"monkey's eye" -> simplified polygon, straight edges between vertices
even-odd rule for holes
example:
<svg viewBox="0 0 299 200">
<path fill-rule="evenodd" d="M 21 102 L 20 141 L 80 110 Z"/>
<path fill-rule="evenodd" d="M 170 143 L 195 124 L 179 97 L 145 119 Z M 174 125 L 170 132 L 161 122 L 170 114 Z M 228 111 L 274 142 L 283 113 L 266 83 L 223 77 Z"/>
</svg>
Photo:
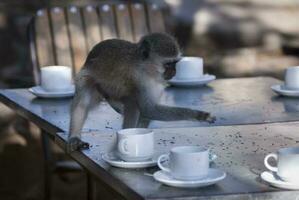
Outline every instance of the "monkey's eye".
<svg viewBox="0 0 299 200">
<path fill-rule="evenodd" d="M 165 63 L 164 66 L 166 68 L 171 68 L 175 67 L 176 63 L 172 62 L 167 62 L 169 63 Z"/>
<path fill-rule="evenodd" d="M 167 68 L 172 67 L 175 67 L 176 63 L 181 59 L 177 59 L 169 62 L 167 62 L 163 65 Z"/>
</svg>

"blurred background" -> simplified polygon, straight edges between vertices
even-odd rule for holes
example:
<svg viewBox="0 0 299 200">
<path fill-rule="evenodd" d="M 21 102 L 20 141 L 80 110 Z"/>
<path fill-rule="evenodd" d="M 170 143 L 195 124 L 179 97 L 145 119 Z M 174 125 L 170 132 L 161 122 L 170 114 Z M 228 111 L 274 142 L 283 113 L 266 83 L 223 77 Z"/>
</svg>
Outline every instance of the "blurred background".
<svg viewBox="0 0 299 200">
<path fill-rule="evenodd" d="M 178 40 L 182 47 L 184 55 L 200 56 L 204 58 L 206 72 L 215 74 L 218 78 L 254 76 L 271 76 L 282 79 L 284 74 L 284 69 L 289 66 L 299 65 L 299 0 L 195 0 L 150 0 L 165 10 L 166 27 Z M 43 162 L 39 131 L 33 124 L 29 124 L 22 118 L 16 116 L 15 112 L 0 104 L 0 199 L 43 199 Z M 14 88 L 29 87 L 33 85 L 32 65 L 30 61 L 30 55 L 26 32 L 28 23 L 37 10 L 45 7 L 94 4 L 103 2 L 92 0 L 79 1 L 61 0 L 0 0 L 0 88 Z M 85 199 L 85 174 L 78 174 L 58 175 L 53 177 L 54 187 L 52 199 Z M 54 149 L 54 154 L 58 159 L 66 157 L 58 148 Z"/>
</svg>

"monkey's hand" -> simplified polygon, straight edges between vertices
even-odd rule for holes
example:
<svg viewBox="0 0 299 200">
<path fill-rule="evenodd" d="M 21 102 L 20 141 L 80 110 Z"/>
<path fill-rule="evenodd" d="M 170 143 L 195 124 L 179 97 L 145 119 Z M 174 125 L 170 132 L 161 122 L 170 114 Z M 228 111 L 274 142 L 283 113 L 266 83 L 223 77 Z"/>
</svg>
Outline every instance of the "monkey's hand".
<svg viewBox="0 0 299 200">
<path fill-rule="evenodd" d="M 76 150 L 88 149 L 89 147 L 89 143 L 82 141 L 80 138 L 76 137 L 71 137 L 68 139 L 67 146 L 67 150 L 66 148 L 67 153 L 70 153 Z"/>
<path fill-rule="evenodd" d="M 216 117 L 214 116 L 209 116 L 206 120 L 207 122 L 211 124 L 211 123 L 215 123 L 216 119 Z"/>
<path fill-rule="evenodd" d="M 211 116 L 211 114 L 207 112 L 200 112 L 197 117 L 196 119 L 200 121 L 205 121 L 209 123 L 214 123 L 216 121 L 216 117 L 215 116 Z"/>
</svg>

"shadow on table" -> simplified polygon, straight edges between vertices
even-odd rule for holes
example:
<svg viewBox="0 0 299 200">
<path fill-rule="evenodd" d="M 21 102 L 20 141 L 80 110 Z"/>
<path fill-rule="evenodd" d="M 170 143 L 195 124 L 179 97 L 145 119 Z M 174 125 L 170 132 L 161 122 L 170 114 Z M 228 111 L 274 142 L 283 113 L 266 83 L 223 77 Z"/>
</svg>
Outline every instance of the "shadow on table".
<svg viewBox="0 0 299 200">
<path fill-rule="evenodd" d="M 279 102 L 283 104 L 284 106 L 285 111 L 289 113 L 294 113 L 299 112 L 299 99 L 294 97 L 275 96 L 270 99 L 274 102 Z"/>
<path fill-rule="evenodd" d="M 208 86 L 204 86 L 200 87 L 169 87 L 165 89 L 165 96 L 161 98 L 164 99 L 167 101 L 171 100 L 174 103 L 179 105 L 184 104 L 191 104 L 191 105 L 196 102 L 193 101 L 197 101 L 202 99 L 206 96 L 214 92 L 214 90 L 212 87 Z"/>
</svg>

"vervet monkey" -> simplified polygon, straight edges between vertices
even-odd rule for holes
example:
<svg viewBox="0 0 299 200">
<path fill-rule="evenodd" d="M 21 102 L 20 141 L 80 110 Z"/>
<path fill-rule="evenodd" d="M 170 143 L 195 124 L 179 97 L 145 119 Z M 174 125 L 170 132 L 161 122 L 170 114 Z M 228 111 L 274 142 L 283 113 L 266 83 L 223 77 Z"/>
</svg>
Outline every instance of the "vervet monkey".
<svg viewBox="0 0 299 200">
<path fill-rule="evenodd" d="M 197 120 L 201 121 L 214 122 L 215 118 L 206 112 L 184 108 L 162 105 L 158 103 L 161 95 L 166 85 L 166 80 L 172 78 L 175 73 L 175 63 L 180 60 L 181 53 L 178 45 L 175 39 L 167 34 L 158 33 L 154 33 L 142 37 L 138 43 L 133 43 L 118 39 L 112 39 L 103 41 L 94 46 L 89 54 L 83 67 L 75 79 L 76 90 L 71 109 L 71 118 L 68 142 L 68 151 L 70 152 L 79 148 L 89 147 L 87 143 L 81 141 L 81 130 L 89 110 L 100 102 L 105 100 L 118 112 L 123 114 L 123 128 L 143 127 L 147 127 L 150 120 L 174 121 L 175 120 Z"/>
</svg>

